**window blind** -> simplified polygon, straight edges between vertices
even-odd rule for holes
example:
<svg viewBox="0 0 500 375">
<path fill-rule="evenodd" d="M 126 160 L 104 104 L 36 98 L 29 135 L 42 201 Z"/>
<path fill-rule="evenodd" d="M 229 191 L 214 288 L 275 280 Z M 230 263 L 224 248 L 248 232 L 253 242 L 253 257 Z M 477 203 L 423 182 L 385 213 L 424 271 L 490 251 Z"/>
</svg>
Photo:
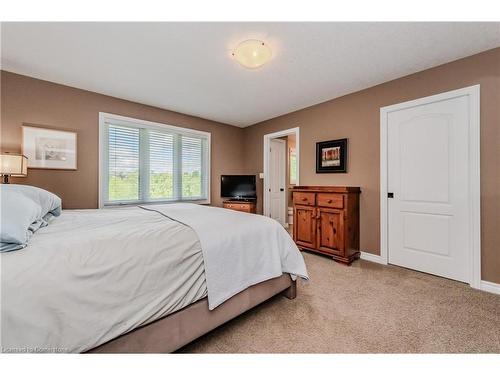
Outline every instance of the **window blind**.
<svg viewBox="0 0 500 375">
<path fill-rule="evenodd" d="M 128 128 L 115 126 L 110 126 L 109 131 L 109 161 L 108 165 L 109 181 L 109 196 L 118 201 L 138 200 L 140 196 L 139 175 L 139 161 L 140 157 L 139 152 L 139 129 Z"/>
<path fill-rule="evenodd" d="M 182 136 L 181 139 L 181 166 L 182 172 L 179 189 L 182 190 L 182 195 L 183 199 L 192 199 L 201 197 L 203 188 L 203 173 L 202 169 L 203 161 L 203 148 L 202 139 Z"/>
<path fill-rule="evenodd" d="M 175 197 L 174 192 L 174 135 L 153 131 L 149 132 L 149 186 L 150 198 L 153 200 L 172 199 Z"/>
<path fill-rule="evenodd" d="M 141 122 L 108 121 L 104 122 L 104 147 L 103 156 L 105 167 L 101 169 L 103 185 L 103 205 L 110 205 L 168 201 L 207 201 L 209 192 L 209 147 L 210 137 L 208 133 L 193 131 L 176 127 L 144 125 Z"/>
</svg>

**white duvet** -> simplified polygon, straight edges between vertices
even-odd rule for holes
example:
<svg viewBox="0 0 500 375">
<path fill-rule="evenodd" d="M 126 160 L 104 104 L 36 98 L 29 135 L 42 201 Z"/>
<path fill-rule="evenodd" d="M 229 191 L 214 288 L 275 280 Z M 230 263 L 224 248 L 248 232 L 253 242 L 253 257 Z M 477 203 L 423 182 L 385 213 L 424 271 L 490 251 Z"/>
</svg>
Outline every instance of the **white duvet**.
<svg viewBox="0 0 500 375">
<path fill-rule="evenodd" d="M 188 204 L 173 204 L 103 210 L 81 210 L 65 211 L 47 227 L 41 229 L 35 234 L 26 248 L 18 251 L 1 254 L 1 348 L 3 352 L 80 352 L 88 350 L 134 329 L 180 309 L 208 295 L 211 309 L 250 285 L 278 276 L 285 272 L 308 278 L 302 256 L 283 228 L 268 218 L 221 209 Z"/>
</svg>

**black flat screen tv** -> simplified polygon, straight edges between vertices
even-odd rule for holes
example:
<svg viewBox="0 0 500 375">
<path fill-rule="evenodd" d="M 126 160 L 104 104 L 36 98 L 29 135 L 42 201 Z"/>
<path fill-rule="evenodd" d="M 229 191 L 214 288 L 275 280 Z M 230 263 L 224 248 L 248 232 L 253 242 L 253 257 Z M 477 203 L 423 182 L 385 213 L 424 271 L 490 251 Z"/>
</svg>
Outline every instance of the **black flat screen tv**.
<svg viewBox="0 0 500 375">
<path fill-rule="evenodd" d="M 229 198 L 239 200 L 255 200 L 257 196 L 256 193 L 256 175 L 221 175 L 221 197 L 225 198 Z"/>
</svg>

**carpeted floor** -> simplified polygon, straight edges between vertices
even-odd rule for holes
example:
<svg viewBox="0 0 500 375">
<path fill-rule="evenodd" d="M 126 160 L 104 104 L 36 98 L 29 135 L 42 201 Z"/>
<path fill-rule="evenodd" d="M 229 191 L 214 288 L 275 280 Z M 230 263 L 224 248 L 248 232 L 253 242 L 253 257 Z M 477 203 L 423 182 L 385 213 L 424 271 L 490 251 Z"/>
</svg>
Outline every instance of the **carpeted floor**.
<svg viewBox="0 0 500 375">
<path fill-rule="evenodd" d="M 500 296 L 472 289 L 468 285 L 442 278 L 393 266 L 384 266 L 361 260 L 348 267 L 339 264 L 326 257 L 303 252 L 311 279 L 309 283 L 300 283 L 296 300 L 289 300 L 281 296 L 277 296 L 209 333 L 180 350 L 185 353 L 402 353 L 489 352 L 500 353 Z"/>
</svg>

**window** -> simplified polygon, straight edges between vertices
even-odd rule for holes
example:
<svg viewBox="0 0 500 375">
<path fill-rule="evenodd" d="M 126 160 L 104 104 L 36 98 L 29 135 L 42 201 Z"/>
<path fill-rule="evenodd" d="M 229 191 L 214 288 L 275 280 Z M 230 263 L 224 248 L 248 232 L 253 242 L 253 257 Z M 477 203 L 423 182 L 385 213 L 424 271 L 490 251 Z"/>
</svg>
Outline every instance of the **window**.
<svg viewBox="0 0 500 375">
<path fill-rule="evenodd" d="M 195 201 L 202 203 L 209 203 L 210 162 L 210 133 L 204 132 L 101 113 L 100 120 L 100 206 L 154 202 Z"/>
</svg>

